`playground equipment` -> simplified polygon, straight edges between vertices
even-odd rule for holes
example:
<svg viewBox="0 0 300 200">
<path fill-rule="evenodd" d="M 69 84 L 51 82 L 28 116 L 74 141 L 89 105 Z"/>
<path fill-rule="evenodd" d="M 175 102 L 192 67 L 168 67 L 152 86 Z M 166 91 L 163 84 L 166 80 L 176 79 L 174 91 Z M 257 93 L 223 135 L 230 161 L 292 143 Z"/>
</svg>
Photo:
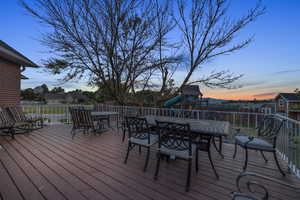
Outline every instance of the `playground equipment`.
<svg viewBox="0 0 300 200">
<path fill-rule="evenodd" d="M 181 90 L 180 95 L 174 97 L 168 100 L 164 103 L 164 107 L 169 108 L 174 106 L 175 105 L 179 105 L 181 109 L 192 109 L 199 108 L 204 102 L 207 106 L 208 102 L 207 101 L 202 99 L 203 94 L 201 92 L 198 85 L 185 85 L 187 86 L 183 86 Z"/>
</svg>

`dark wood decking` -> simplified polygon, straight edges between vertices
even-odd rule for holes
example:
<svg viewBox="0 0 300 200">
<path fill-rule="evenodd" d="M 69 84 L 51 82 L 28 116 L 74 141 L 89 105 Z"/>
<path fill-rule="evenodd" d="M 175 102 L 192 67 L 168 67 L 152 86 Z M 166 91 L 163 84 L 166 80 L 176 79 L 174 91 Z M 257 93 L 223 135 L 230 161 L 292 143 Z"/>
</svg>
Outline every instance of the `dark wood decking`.
<svg viewBox="0 0 300 200">
<path fill-rule="evenodd" d="M 243 165 L 243 153 L 239 152 L 236 160 L 232 160 L 233 145 L 225 144 L 224 149 L 225 159 L 221 159 L 219 155 L 213 152 L 214 161 L 221 180 L 216 180 L 205 151 L 200 153 L 199 171 L 197 175 L 193 166 L 190 192 L 186 193 L 184 189 L 186 174 L 186 162 L 177 160 L 169 163 L 162 162 L 159 179 L 154 182 L 153 177 L 155 166 L 155 152 L 152 153 L 147 172 L 142 172 L 145 156 L 144 151 L 140 156 L 136 150 L 130 156 L 126 166 L 123 162 L 127 145 L 121 142 L 121 136 L 116 132 L 112 131 L 99 135 L 87 135 L 79 134 L 72 140 L 70 134 L 70 126 L 64 125 L 56 126 L 49 126 L 28 135 L 18 135 L 14 141 L 9 138 L 0 137 L 0 144 L 4 147 L 0 152 L 0 188 L 1 198 L 11 200 L 28 199 L 32 200 L 43 199 L 52 199 L 56 200 L 65 199 L 75 200 L 88 199 L 100 199 L 123 200 L 131 199 L 146 200 L 150 199 L 161 200 L 173 199 L 182 200 L 189 199 L 193 200 L 200 199 L 230 199 L 230 192 L 236 191 L 235 180 Z M 284 179 L 277 170 L 272 159 L 266 165 L 258 152 L 251 152 L 248 170 L 270 176 L 292 184 L 299 184 L 299 180 L 289 173 Z M 266 185 L 272 195 L 272 199 L 300 199 L 300 193 L 292 189 L 268 182 Z"/>
</svg>

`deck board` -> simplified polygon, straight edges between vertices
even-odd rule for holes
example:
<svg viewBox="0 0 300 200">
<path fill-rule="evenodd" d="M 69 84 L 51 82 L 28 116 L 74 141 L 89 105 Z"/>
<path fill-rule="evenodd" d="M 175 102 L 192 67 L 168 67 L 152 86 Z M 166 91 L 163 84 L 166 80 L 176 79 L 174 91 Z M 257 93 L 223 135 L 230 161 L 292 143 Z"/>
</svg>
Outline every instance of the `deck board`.
<svg viewBox="0 0 300 200">
<path fill-rule="evenodd" d="M 233 145 L 225 144 L 224 149 L 225 160 L 221 158 L 216 152 L 212 152 L 214 162 L 221 179 L 216 179 L 210 165 L 206 152 L 200 152 L 199 170 L 197 174 L 193 166 L 190 192 L 186 193 L 184 189 L 186 174 L 186 162 L 177 160 L 169 163 L 162 162 L 158 181 L 154 181 L 153 177 L 156 161 L 154 147 L 151 154 L 147 172 L 142 172 L 145 156 L 145 150 L 140 155 L 137 150 L 131 152 L 127 165 L 123 163 L 127 146 L 126 142 L 122 143 L 120 134 L 112 130 L 101 135 L 87 135 L 79 134 L 72 140 L 70 134 L 70 125 L 52 125 L 36 131 L 28 135 L 17 135 L 15 141 L 1 136 L 0 142 L 4 149 L 0 153 L 0 192 L 4 199 L 67 199 L 78 200 L 87 199 L 92 200 L 139 199 L 143 200 L 160 199 L 164 200 L 173 199 L 177 200 L 218 199 L 231 199 L 230 192 L 236 191 L 235 180 L 237 176 L 241 171 L 243 164 L 243 153 L 240 148 L 236 159 L 232 160 Z M 299 179 L 289 173 L 285 178 L 280 175 L 272 158 L 268 156 L 269 162 L 265 164 L 258 152 L 250 152 L 248 170 L 265 175 L 296 185 L 300 185 Z M 271 194 L 271 199 L 299 199 L 300 192 L 272 183 L 268 182 L 267 186 Z M 285 171 L 287 170 L 286 164 L 282 163 Z"/>
</svg>

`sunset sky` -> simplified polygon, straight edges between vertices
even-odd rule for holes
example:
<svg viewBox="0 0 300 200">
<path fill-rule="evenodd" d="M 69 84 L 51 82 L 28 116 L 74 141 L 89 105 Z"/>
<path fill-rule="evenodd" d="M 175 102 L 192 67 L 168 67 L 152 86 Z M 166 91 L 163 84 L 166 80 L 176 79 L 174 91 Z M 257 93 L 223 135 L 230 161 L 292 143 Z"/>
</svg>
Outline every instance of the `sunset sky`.
<svg viewBox="0 0 300 200">
<path fill-rule="evenodd" d="M 268 99 L 273 98 L 278 92 L 291 92 L 300 86 L 300 0 L 264 0 L 263 3 L 267 8 L 266 14 L 262 16 L 255 22 L 251 24 L 239 34 L 239 39 L 246 39 L 255 34 L 255 40 L 246 48 L 234 54 L 220 57 L 205 65 L 193 75 L 199 77 L 213 70 L 217 71 L 227 69 L 237 74 L 245 74 L 236 84 L 242 88 L 232 90 L 222 89 L 211 89 L 200 86 L 205 97 L 210 97 L 224 99 Z M 37 40 L 46 29 L 34 19 L 25 13 L 18 0 L 10 0 L 2 2 L 0 16 L 0 39 L 4 41 L 38 64 L 44 59 L 50 57 L 46 50 Z M 79 82 L 70 82 L 63 85 L 59 85 L 57 77 L 49 74 L 40 69 L 27 69 L 23 74 L 31 79 L 22 81 L 22 88 L 34 87 L 41 84 L 45 83 L 51 87 L 62 86 L 68 89 L 79 89 L 90 90 L 93 88 L 88 87 L 83 80 Z M 232 0 L 230 11 L 235 16 L 242 14 L 255 5 L 256 0 Z M 176 73 L 174 77 L 176 81 L 182 80 L 185 71 L 181 70 Z"/>
</svg>

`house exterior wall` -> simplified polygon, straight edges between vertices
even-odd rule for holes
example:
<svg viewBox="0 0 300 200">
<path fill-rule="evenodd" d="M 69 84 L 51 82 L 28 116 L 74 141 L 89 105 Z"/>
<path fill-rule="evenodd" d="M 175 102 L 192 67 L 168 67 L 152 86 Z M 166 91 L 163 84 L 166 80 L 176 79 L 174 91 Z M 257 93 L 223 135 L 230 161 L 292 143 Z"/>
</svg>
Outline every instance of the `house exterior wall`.
<svg viewBox="0 0 300 200">
<path fill-rule="evenodd" d="M 280 112 L 285 113 L 287 109 L 287 104 L 286 100 L 285 100 L 281 97 L 280 97 L 276 99 L 276 112 Z"/>
<path fill-rule="evenodd" d="M 300 112 L 300 102 L 290 102 L 289 105 L 289 110 L 299 110 Z"/>
<path fill-rule="evenodd" d="M 16 64 L 12 63 L 1 58 L 0 59 L 0 106 L 3 106 L 16 105 L 20 104 L 20 79 L 21 77 L 20 68 L 21 67 Z"/>
<path fill-rule="evenodd" d="M 300 121 L 300 112 L 289 112 L 289 116 L 288 117 L 292 119 Z"/>
</svg>

